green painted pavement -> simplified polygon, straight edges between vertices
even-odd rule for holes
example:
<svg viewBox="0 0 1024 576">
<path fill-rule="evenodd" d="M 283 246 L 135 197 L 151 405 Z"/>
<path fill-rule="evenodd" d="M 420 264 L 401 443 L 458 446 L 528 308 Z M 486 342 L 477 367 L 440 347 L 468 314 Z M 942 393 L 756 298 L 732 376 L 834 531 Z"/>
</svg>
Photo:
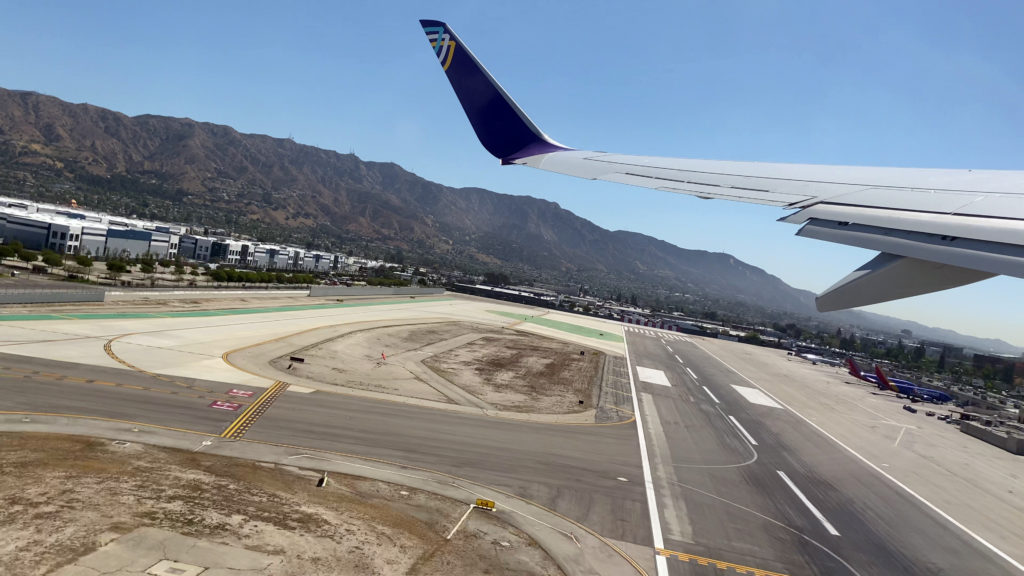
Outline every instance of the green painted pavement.
<svg viewBox="0 0 1024 576">
<path fill-rule="evenodd" d="M 398 301 L 385 301 L 303 305 L 257 308 L 212 310 L 180 311 L 157 313 L 78 313 L 56 314 L 0 314 L 0 321 L 25 321 L 58 320 L 142 319 L 209 317 L 301 311 L 374 306 L 416 303 L 450 301 L 450 298 L 430 298 L 426 299 L 409 299 Z"/>
<path fill-rule="evenodd" d="M 501 316 L 566 332 L 580 336 L 601 340 L 620 343 L 623 342 L 623 337 L 608 331 L 603 331 L 566 322 L 540 317 L 500 311 L 490 310 L 488 312 Z"/>
</svg>

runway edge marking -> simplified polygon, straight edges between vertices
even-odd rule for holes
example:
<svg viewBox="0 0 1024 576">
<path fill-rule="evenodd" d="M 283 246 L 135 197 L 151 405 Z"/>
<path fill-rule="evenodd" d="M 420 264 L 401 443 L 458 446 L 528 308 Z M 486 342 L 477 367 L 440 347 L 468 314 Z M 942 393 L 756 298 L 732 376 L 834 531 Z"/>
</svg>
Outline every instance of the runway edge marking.
<svg viewBox="0 0 1024 576">
<path fill-rule="evenodd" d="M 889 474 L 847 445 L 778 398 L 694 340 L 693 344 L 770 397 L 868 466 L 900 488 L 979 543 L 1004 560 L 1019 571 L 1024 573 L 1024 565 L 1019 562 L 956 520 L 894 477 Z"/>
<path fill-rule="evenodd" d="M 636 387 L 626 339 L 624 337 L 623 342 L 631 390 L 634 414 L 639 442 L 645 488 L 651 524 L 653 545 L 656 550 L 664 548 L 664 539 L 661 529 L 659 512 L 657 507 L 654 486 L 647 449 L 645 435 L 640 413 L 639 401 L 636 391 Z M 657 576 L 668 576 L 668 565 L 664 556 L 657 554 L 655 556 Z"/>
</svg>

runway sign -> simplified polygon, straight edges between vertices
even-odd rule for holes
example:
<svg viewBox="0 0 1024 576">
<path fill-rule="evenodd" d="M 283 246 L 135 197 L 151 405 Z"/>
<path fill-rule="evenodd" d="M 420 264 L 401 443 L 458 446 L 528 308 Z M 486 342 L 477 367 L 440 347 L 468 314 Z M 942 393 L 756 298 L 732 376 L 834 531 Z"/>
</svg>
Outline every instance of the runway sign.
<svg viewBox="0 0 1024 576">
<path fill-rule="evenodd" d="M 251 397 L 255 394 L 253 391 L 234 389 L 232 389 L 227 392 L 227 394 L 232 396 L 247 397 Z"/>
<path fill-rule="evenodd" d="M 208 406 L 212 408 L 231 411 L 237 411 L 241 406 L 241 404 L 223 401 L 212 401 Z"/>
<path fill-rule="evenodd" d="M 478 498 L 476 501 L 476 505 L 477 507 L 489 510 L 495 510 L 495 501 L 487 500 Z"/>
</svg>

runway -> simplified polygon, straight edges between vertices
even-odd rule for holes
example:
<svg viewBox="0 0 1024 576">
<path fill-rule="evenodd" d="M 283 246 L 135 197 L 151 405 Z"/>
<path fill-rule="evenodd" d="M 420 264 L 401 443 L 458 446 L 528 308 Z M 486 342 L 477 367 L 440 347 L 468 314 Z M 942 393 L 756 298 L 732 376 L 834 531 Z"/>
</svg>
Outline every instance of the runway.
<svg viewBox="0 0 1024 576">
<path fill-rule="evenodd" d="M 711 574 L 693 556 L 785 574 L 1016 574 L 1005 562 L 905 493 L 700 348 L 693 339 L 653 331 L 626 331 L 627 341 L 634 364 L 642 372 L 661 371 L 669 384 L 637 381 L 665 543 L 664 549 L 683 553 L 667 555 L 671 574 Z"/>
<path fill-rule="evenodd" d="M 198 379 L 226 348 L 326 323 L 386 318 L 450 315 L 453 319 L 513 323 L 514 318 L 489 313 L 506 305 L 470 302 L 427 303 L 336 312 L 337 316 L 282 311 L 253 315 L 243 334 L 231 318 L 147 319 L 145 326 L 122 319 L 88 325 L 35 324 L 36 341 L 24 326 L 13 344 L 22 354 L 0 354 L 0 411 L 63 414 L 115 419 L 200 433 L 339 452 L 427 468 L 498 488 L 555 510 L 611 540 L 647 550 L 648 573 L 695 574 L 743 573 L 763 576 L 817 574 L 1015 574 L 1010 564 L 933 512 L 703 349 L 697 340 L 648 330 L 625 330 L 652 476 L 651 487 L 659 520 L 652 526 L 635 423 L 592 425 L 529 423 L 356 396 L 313 391 L 294 392 L 251 375 L 211 380 Z M 133 371 L 102 354 L 102 344 L 119 334 L 140 334 L 129 347 Z M 601 334 L 598 344 L 610 350 L 622 328 L 582 317 L 576 339 Z M 72 338 L 74 363 L 37 357 L 47 350 L 42 338 Z M 515 322 L 517 327 L 557 336 L 558 325 Z M 651 549 L 657 532 L 663 540 L 657 551 Z M 170 331 L 149 330 L 155 321 Z M 210 374 L 228 374 L 228 368 L 219 367 Z M 505 307 L 520 314 L 528 308 Z M 97 357 L 96 365 L 79 361 Z"/>
</svg>

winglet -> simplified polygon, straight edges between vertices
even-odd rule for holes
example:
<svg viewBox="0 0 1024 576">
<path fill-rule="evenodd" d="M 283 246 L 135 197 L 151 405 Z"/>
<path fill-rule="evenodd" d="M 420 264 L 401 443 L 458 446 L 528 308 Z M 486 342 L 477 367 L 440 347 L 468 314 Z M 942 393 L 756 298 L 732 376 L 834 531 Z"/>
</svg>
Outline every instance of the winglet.
<svg viewBox="0 0 1024 576">
<path fill-rule="evenodd" d="M 434 20 L 420 20 L 423 29 L 477 136 L 484 147 L 504 164 L 535 155 L 571 149 L 556 142 L 543 133 L 527 116 L 486 70 L 446 23 Z"/>
</svg>

